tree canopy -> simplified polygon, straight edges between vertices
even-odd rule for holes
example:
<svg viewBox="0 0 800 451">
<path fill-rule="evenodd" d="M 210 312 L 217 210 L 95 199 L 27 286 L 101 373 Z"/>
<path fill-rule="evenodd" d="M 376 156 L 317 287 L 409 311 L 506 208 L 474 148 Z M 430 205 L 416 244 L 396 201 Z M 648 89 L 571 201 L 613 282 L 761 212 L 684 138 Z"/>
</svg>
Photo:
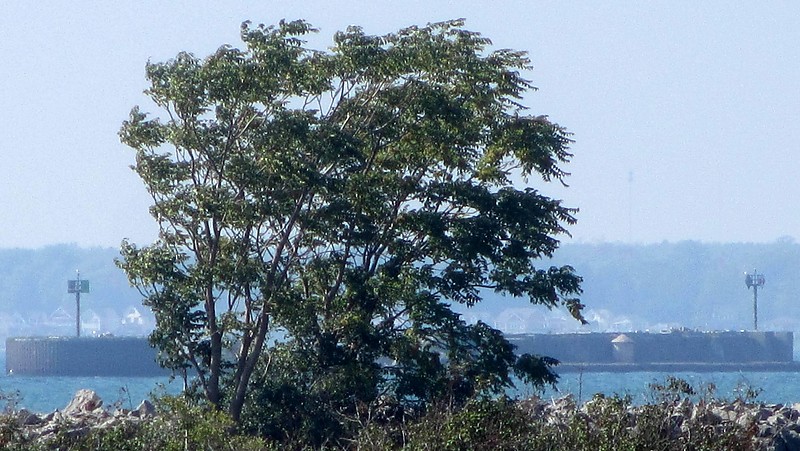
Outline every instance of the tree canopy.
<svg viewBox="0 0 800 451">
<path fill-rule="evenodd" d="M 488 289 L 550 308 L 564 306 L 581 321 L 580 279 L 569 266 L 539 268 L 536 263 L 553 253 L 576 211 L 534 189 L 535 182 L 563 181 L 571 140 L 567 131 L 544 116 L 525 115 L 521 96 L 535 88 L 520 74 L 530 68 L 525 52 L 491 48 L 491 41 L 454 20 L 372 37 L 356 26 L 335 34 L 332 48 L 323 51 L 307 48 L 303 36 L 316 31 L 305 21 L 282 22 L 274 26 L 242 24 L 243 50 L 226 45 L 204 59 L 185 52 L 168 61 L 147 64 L 148 94 L 163 116 L 154 118 L 135 107 L 119 132 L 123 142 L 137 151 L 135 169 L 154 200 L 151 212 L 161 229 L 158 241 L 143 247 L 124 241 L 120 264 L 157 317 L 157 327 L 151 337 L 167 367 L 196 371 L 200 390 L 208 401 L 265 433 L 277 435 L 291 411 L 313 423 L 359 413 L 380 404 L 414 409 L 435 401 L 460 402 L 478 394 L 499 393 L 513 385 L 512 375 L 536 385 L 555 381 L 550 358 L 517 355 L 502 334 L 485 323 L 468 324 L 450 308 L 453 303 L 475 305 Z M 265 405 L 282 409 L 281 419 Z"/>
</svg>

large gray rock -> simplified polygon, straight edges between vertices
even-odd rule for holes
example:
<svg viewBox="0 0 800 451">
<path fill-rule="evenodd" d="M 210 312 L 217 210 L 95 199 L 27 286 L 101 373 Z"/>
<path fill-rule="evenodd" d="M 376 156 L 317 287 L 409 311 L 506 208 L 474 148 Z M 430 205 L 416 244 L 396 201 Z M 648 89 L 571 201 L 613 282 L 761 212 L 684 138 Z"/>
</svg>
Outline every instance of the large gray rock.
<svg viewBox="0 0 800 451">
<path fill-rule="evenodd" d="M 149 418 L 155 416 L 156 412 L 155 408 L 151 402 L 147 400 L 143 400 L 134 412 L 136 412 L 136 416 L 140 418 Z"/>
<path fill-rule="evenodd" d="M 28 426 L 37 425 L 42 423 L 43 421 L 39 416 L 25 409 L 21 409 L 16 413 L 19 425 Z"/>
<path fill-rule="evenodd" d="M 68 416 L 75 416 L 80 414 L 93 412 L 101 408 L 103 403 L 102 399 L 93 390 L 85 389 L 80 389 L 76 394 L 64 410 L 63 413 Z"/>
</svg>

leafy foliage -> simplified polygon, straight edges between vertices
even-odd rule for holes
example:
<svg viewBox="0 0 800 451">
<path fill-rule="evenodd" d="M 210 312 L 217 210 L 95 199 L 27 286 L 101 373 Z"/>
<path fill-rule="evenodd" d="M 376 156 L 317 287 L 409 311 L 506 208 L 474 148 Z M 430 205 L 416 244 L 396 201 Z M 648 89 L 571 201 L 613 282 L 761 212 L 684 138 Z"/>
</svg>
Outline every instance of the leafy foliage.
<svg viewBox="0 0 800 451">
<path fill-rule="evenodd" d="M 196 371 L 204 397 L 233 416 L 268 435 L 279 436 L 285 420 L 295 415 L 309 422 L 309 432 L 320 445 L 341 433 L 341 423 L 381 404 L 419 410 L 437 399 L 459 404 L 478 394 L 497 394 L 512 385 L 512 372 L 535 384 L 554 382 L 551 361 L 516 355 L 501 333 L 483 323 L 468 324 L 449 308 L 454 303 L 475 305 L 486 291 L 500 292 L 551 308 L 564 306 L 581 321 L 580 279 L 569 266 L 537 268 L 536 260 L 551 256 L 575 211 L 527 186 L 518 188 L 515 179 L 561 180 L 567 175 L 559 166 L 569 160 L 569 133 L 543 116 L 525 116 L 519 99 L 533 87 L 519 73 L 530 68 L 525 53 L 509 50 L 487 51 L 491 41 L 453 21 L 409 28 L 383 36 L 369 36 L 356 26 L 336 34 L 330 52 L 307 49 L 301 37 L 315 30 L 304 21 L 269 26 L 242 24 L 243 51 L 226 45 L 204 60 L 183 52 L 168 62 L 147 64 L 148 94 L 166 117 L 152 118 L 135 107 L 119 133 L 123 142 L 136 150 L 136 170 L 153 198 L 152 214 L 160 226 L 160 240 L 143 248 L 125 241 L 120 264 L 158 319 L 152 338 L 168 368 Z"/>
<path fill-rule="evenodd" d="M 664 382 L 651 384 L 650 397 L 659 401 L 637 406 L 632 404 L 630 396 L 597 394 L 581 407 L 568 397 L 546 401 L 541 399 L 475 398 L 457 406 L 434 402 L 424 413 L 401 415 L 375 411 L 352 422 L 351 438 L 337 443 L 304 440 L 319 431 L 303 431 L 303 424 L 312 418 L 295 418 L 296 428 L 284 430 L 291 435 L 278 440 L 265 440 L 237 430 L 231 417 L 202 403 L 183 397 L 164 396 L 157 399 L 157 415 L 139 420 L 123 420 L 110 424 L 104 416 L 73 418 L 56 424 L 25 426 L 23 411 L 10 410 L 0 416 L 2 449 L 23 450 L 69 449 L 74 450 L 175 450 L 197 449 L 220 450 L 310 449 L 407 450 L 699 450 L 740 450 L 783 449 L 796 426 L 797 411 L 783 406 L 756 404 L 740 399 L 731 402 L 721 401 L 711 391 L 695 402 L 689 398 L 703 391 L 678 378 L 668 377 Z M 293 421 L 282 416 L 281 421 Z"/>
<path fill-rule="evenodd" d="M 457 409 L 439 405 L 434 407 L 425 416 L 404 422 L 397 430 L 385 425 L 371 425 L 360 430 L 356 443 L 356 449 L 380 450 L 387 449 L 420 450 L 592 450 L 738 450 L 769 449 L 770 439 L 759 440 L 751 423 L 720 419 L 714 413 L 714 409 L 704 401 L 694 405 L 688 400 L 678 400 L 634 406 L 628 396 L 606 396 L 597 393 L 593 399 L 580 407 L 568 398 L 545 402 L 537 399 L 521 400 L 510 400 L 506 398 L 471 400 Z M 655 397 L 662 388 L 653 388 Z"/>
</svg>

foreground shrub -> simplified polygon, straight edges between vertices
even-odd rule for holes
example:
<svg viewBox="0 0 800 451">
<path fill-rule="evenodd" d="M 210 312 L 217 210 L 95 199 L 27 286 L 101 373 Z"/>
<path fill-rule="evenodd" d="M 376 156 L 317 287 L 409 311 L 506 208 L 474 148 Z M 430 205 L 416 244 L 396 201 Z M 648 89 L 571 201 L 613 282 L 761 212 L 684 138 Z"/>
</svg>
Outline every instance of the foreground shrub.
<svg viewBox="0 0 800 451">
<path fill-rule="evenodd" d="M 500 399 L 475 399 L 458 409 L 441 406 L 431 409 L 423 416 L 392 425 L 371 425 L 361 430 L 353 448 L 359 449 L 448 450 L 541 450 L 552 451 L 697 450 L 738 450 L 771 449 L 773 437 L 757 437 L 756 414 L 763 416 L 764 408 L 738 400 L 726 404 L 709 398 L 694 402 L 684 395 L 696 393 L 683 381 L 671 379 L 661 387 L 651 387 L 658 402 L 634 407 L 629 396 L 596 396 L 579 408 L 570 396 L 548 402 L 535 398 L 519 401 Z"/>
<path fill-rule="evenodd" d="M 517 450 L 535 448 L 539 425 L 513 401 L 504 398 L 497 400 L 480 399 L 469 402 L 461 409 L 455 412 L 442 408 L 436 409 L 414 424 L 409 427 L 409 439 L 404 448 L 412 450 L 462 450 L 468 447 L 475 449 Z"/>
<path fill-rule="evenodd" d="M 268 404 L 252 404 L 253 414 L 260 413 L 258 407 L 283 405 L 288 411 L 274 413 L 287 419 L 278 430 L 256 429 L 263 416 L 251 416 L 253 430 L 236 424 L 227 413 L 187 397 L 161 397 L 154 415 L 151 408 L 147 413 L 87 411 L 68 416 L 48 415 L 49 421 L 18 409 L 6 412 L 0 419 L 0 438 L 3 450 L 167 450 L 265 450 L 269 449 L 310 450 L 512 450 L 573 451 L 662 450 L 666 451 L 757 450 L 794 449 L 800 426 L 800 406 L 765 405 L 752 403 L 740 397 L 732 401 L 719 401 L 710 390 L 701 394 L 683 381 L 669 378 L 665 384 L 653 384 L 650 403 L 639 406 L 633 405 L 629 396 L 596 395 L 583 405 L 577 405 L 571 396 L 551 400 L 475 397 L 464 403 L 438 403 L 422 411 L 399 410 L 389 398 L 371 405 L 354 404 L 352 410 L 324 413 L 304 398 L 290 396 L 261 399 Z M 335 441 L 323 433 L 333 426 L 338 427 Z M 305 417 L 313 412 L 320 414 L 319 425 Z M 293 427 L 286 412 L 297 414 Z"/>
</svg>

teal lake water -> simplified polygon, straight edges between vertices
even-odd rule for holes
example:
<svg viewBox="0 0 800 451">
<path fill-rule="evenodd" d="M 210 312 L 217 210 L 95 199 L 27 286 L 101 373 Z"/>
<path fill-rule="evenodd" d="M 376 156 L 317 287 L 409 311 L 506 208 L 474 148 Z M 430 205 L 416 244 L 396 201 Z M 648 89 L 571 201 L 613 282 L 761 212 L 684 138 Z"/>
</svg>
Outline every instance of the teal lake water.
<svg viewBox="0 0 800 451">
<path fill-rule="evenodd" d="M 542 396 L 546 399 L 559 397 L 569 393 L 575 396 L 576 400 L 584 402 L 590 399 L 594 393 L 602 393 L 608 395 L 630 395 L 634 403 L 639 404 L 653 401 L 653 391 L 649 386 L 654 383 L 663 383 L 669 375 L 688 381 L 697 392 L 702 394 L 703 388 L 712 383 L 715 387 L 714 396 L 718 399 L 732 400 L 745 396 L 745 391 L 749 388 L 761 392 L 755 400 L 766 403 L 783 404 L 800 403 L 800 373 L 794 372 L 706 372 L 702 373 L 686 372 L 635 372 L 631 373 L 562 373 L 557 390 L 547 389 Z M 528 390 L 523 389 L 518 392 L 522 396 L 533 394 Z"/>
<path fill-rule="evenodd" d="M 741 390 L 748 387 L 762 391 L 756 400 L 768 403 L 792 404 L 800 402 L 800 372 L 725 372 L 691 373 L 638 372 L 634 373 L 562 373 L 557 390 L 549 389 L 539 395 L 546 399 L 560 397 L 570 393 L 579 401 L 587 401 L 596 393 L 630 395 L 636 404 L 652 401 L 652 392 L 649 385 L 655 382 L 662 383 L 671 375 L 684 379 L 698 390 L 710 383 L 716 385 L 716 397 L 732 400 L 741 394 Z M 124 408 L 134 408 L 144 399 L 149 399 L 154 391 L 178 394 L 182 387 L 182 380 L 170 381 L 168 377 L 38 377 L 8 375 L 0 377 L 0 394 L 5 395 L 18 393 L 20 398 L 19 406 L 37 412 L 46 412 L 64 408 L 78 390 L 86 388 L 96 391 L 107 407 L 117 405 Z M 517 396 L 529 396 L 536 393 L 528 389 L 522 388 L 512 393 Z M 0 353 L 0 367 L 5 368 L 5 356 Z M 0 409 L 7 403 L 0 399 Z"/>
<path fill-rule="evenodd" d="M 143 399 L 150 399 L 153 392 L 175 394 L 179 393 L 183 385 L 181 380 L 170 381 L 168 376 L 154 377 L 53 377 L 6 375 L 0 377 L 0 410 L 7 406 L 6 396 L 19 397 L 18 406 L 36 412 L 48 412 L 66 407 L 77 391 L 81 389 L 91 389 L 98 393 L 106 407 L 117 405 L 123 408 L 136 408 Z M 0 353 L 0 366 L 5 372 L 5 355 Z"/>
</svg>

